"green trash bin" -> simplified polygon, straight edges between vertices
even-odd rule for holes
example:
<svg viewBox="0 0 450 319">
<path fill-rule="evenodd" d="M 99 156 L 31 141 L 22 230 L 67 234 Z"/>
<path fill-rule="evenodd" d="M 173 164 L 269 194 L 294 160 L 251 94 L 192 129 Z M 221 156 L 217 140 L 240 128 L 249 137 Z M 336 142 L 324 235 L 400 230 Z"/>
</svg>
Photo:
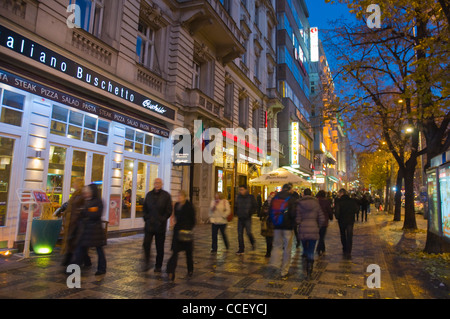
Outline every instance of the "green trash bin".
<svg viewBox="0 0 450 319">
<path fill-rule="evenodd" d="M 53 250 L 59 237 L 62 225 L 62 219 L 50 220 L 41 220 L 37 219 L 32 221 L 31 238 L 31 244 L 33 248 L 34 253 L 39 254 L 50 254 Z"/>
</svg>

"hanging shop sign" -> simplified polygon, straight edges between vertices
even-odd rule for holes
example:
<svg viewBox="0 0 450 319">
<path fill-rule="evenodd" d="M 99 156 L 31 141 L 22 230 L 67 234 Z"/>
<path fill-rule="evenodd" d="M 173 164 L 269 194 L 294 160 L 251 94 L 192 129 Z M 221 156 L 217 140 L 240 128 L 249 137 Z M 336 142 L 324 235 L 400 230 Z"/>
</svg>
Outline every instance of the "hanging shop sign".
<svg viewBox="0 0 450 319">
<path fill-rule="evenodd" d="M 5 47 L 28 58 L 46 65 L 55 70 L 70 76 L 94 87 L 102 90 L 115 96 L 156 113 L 172 120 L 175 120 L 175 110 L 116 82 L 103 75 L 73 61 L 5 27 L 0 25 L 0 46 Z"/>
<path fill-rule="evenodd" d="M 141 121 L 101 106 L 92 104 L 92 103 L 57 90 L 42 85 L 0 69 L 0 83 L 4 83 L 11 86 L 48 99 L 54 101 L 73 107 L 86 112 L 94 114 L 100 117 L 142 130 L 157 135 L 164 137 L 169 137 L 169 130 L 158 127 L 146 122 Z"/>
<path fill-rule="evenodd" d="M 297 122 L 292 122 L 291 125 L 291 166 L 294 167 L 298 167 L 299 163 L 299 123 Z"/>
</svg>

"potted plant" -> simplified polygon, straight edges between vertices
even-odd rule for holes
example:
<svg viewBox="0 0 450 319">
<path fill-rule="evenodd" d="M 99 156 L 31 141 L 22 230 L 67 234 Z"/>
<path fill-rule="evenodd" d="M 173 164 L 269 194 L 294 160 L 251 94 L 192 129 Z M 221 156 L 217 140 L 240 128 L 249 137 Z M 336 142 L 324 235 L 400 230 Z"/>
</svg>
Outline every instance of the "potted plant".
<svg viewBox="0 0 450 319">
<path fill-rule="evenodd" d="M 36 254 L 48 254 L 52 253 L 60 234 L 62 225 L 62 220 L 54 216 L 54 207 L 51 202 L 41 202 L 41 214 L 40 218 L 33 219 L 32 223 L 31 236 L 31 243 L 33 250 Z"/>
</svg>

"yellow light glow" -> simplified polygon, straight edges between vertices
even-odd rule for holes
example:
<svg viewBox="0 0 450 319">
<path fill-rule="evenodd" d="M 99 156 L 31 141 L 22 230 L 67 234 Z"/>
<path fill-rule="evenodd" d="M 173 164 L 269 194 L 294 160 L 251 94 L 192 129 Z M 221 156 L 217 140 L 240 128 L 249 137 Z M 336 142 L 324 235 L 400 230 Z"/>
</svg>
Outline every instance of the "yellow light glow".
<svg viewBox="0 0 450 319">
<path fill-rule="evenodd" d="M 36 252 L 36 253 L 41 254 L 47 254 L 51 252 L 51 249 L 46 247 L 42 247 L 44 248 L 38 248 Z"/>
</svg>

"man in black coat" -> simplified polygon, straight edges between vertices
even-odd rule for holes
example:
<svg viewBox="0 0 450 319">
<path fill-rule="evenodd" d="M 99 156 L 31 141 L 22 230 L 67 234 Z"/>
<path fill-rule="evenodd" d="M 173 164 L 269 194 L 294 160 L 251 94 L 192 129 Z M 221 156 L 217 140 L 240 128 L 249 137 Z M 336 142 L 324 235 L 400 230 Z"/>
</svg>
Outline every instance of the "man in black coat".
<svg viewBox="0 0 450 319">
<path fill-rule="evenodd" d="M 144 272 L 150 268 L 149 264 L 150 258 L 150 250 L 153 238 L 154 236 L 155 238 L 156 249 L 157 253 L 154 272 L 161 272 L 162 262 L 163 264 L 164 249 L 164 245 L 166 233 L 167 221 L 171 216 L 173 208 L 170 194 L 162 189 L 163 183 L 160 178 L 156 178 L 154 182 L 154 189 L 147 194 L 144 201 L 143 209 L 145 225 L 144 232 L 144 241 L 143 245 L 145 256 L 145 263 Z"/>
<path fill-rule="evenodd" d="M 252 246 L 255 250 L 255 240 L 251 230 L 251 219 L 252 215 L 257 209 L 257 205 L 255 197 L 249 193 L 246 186 L 244 185 L 239 187 L 239 194 L 236 199 L 235 206 L 235 214 L 238 218 L 238 234 L 239 250 L 235 253 L 239 255 L 244 253 L 245 246 L 244 245 L 244 229 L 245 229 Z"/>
<path fill-rule="evenodd" d="M 345 258 L 349 259 L 351 258 L 352 242 L 353 232 L 353 228 L 355 221 L 355 216 L 359 211 L 359 205 L 355 199 L 350 198 L 346 190 L 342 188 L 339 192 L 339 199 L 336 201 L 335 214 L 339 224 L 341 238 L 341 242 L 343 247 L 343 251 Z"/>
</svg>

